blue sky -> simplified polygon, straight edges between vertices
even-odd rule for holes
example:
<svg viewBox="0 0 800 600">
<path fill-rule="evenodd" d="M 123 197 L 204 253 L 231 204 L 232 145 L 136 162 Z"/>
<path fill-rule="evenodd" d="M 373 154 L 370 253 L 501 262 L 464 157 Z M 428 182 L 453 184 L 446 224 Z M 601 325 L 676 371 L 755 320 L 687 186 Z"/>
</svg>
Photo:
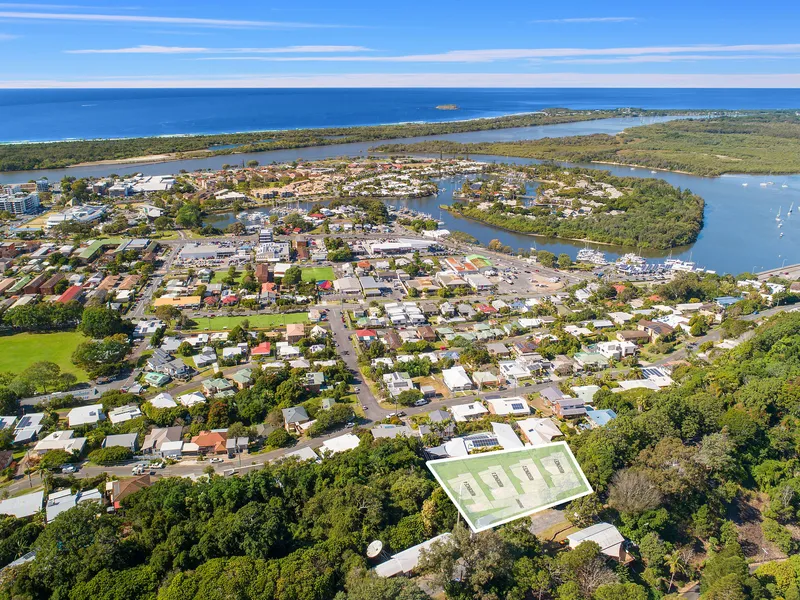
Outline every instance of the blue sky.
<svg viewBox="0 0 800 600">
<path fill-rule="evenodd" d="M 525 1 L 486 2 L 439 0 L 393 2 L 309 0 L 302 2 L 177 0 L 119 0 L 112 2 L 74 0 L 74 4 L 20 2 L 0 4 L 0 87 L 587 87 L 800 87 L 800 45 L 795 2 L 768 0 L 757 3 L 677 0 L 668 4 L 621 1 L 606 4 L 584 1 L 540 3 Z"/>
</svg>

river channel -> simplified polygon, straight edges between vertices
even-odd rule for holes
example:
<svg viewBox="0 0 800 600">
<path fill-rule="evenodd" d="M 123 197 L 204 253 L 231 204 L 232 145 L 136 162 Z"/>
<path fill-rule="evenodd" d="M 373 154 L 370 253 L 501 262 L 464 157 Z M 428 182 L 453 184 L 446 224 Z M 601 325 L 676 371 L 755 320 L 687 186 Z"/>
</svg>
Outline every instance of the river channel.
<svg viewBox="0 0 800 600">
<path fill-rule="evenodd" d="M 705 223 L 697 241 L 689 246 L 672 250 L 671 257 L 694 261 L 699 266 L 721 272 L 737 272 L 769 269 L 800 262 L 800 175 L 777 175 L 767 176 L 731 175 L 712 178 L 645 169 L 591 164 L 582 166 L 608 170 L 619 176 L 658 177 L 680 188 L 687 188 L 705 199 Z M 378 142 L 369 142 L 225 156 L 151 164 L 90 166 L 56 170 L 0 173 L 1 183 L 21 182 L 45 176 L 55 181 L 67 175 L 78 177 L 98 177 L 114 173 L 170 174 L 181 170 L 218 169 L 225 163 L 238 163 L 254 159 L 264 164 L 297 160 L 313 160 L 341 156 L 365 156 Z M 439 205 L 452 203 L 452 191 L 461 185 L 456 177 L 439 183 L 446 190 L 435 197 L 412 199 L 389 199 L 388 203 L 398 206 L 406 206 L 441 218 L 447 229 L 467 232 L 485 244 L 495 238 L 515 249 L 534 247 L 556 253 L 566 252 L 573 257 L 585 243 L 511 233 L 498 228 L 455 216 L 439 209 Z M 469 142 L 518 140 L 605 133 L 613 134 L 629 127 L 667 120 L 659 118 L 612 119 L 545 126 L 453 134 L 396 140 L 400 143 L 437 139 Z M 523 164 L 532 164 L 538 161 L 495 156 L 473 156 L 477 160 Z M 592 244 L 587 245 L 605 251 L 609 260 L 634 249 Z M 670 254 L 642 252 L 643 256 L 656 260 Z M 214 221 L 220 225 L 230 221 L 233 215 L 225 215 Z M 784 221 L 779 229 L 775 218 L 779 210 Z M 791 215 L 786 215 L 792 205 L 795 209 Z"/>
</svg>

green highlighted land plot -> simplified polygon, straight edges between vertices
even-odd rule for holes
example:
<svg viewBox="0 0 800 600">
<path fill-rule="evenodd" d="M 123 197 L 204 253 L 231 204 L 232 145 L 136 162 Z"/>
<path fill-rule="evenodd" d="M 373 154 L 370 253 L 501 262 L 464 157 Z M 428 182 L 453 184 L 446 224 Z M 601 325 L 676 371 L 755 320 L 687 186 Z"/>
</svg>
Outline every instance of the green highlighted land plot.
<svg viewBox="0 0 800 600">
<path fill-rule="evenodd" d="M 474 532 L 482 531 L 575 499 L 594 492 L 565 441 L 546 445 L 491 452 L 469 456 L 427 461 L 428 467 Z"/>
</svg>

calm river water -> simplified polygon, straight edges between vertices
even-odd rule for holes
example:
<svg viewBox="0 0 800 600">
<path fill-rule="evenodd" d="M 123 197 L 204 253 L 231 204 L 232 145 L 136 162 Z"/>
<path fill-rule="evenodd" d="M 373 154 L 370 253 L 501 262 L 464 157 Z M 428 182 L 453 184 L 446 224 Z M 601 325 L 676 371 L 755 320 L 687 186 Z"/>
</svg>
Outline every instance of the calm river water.
<svg viewBox="0 0 800 600">
<path fill-rule="evenodd" d="M 677 187 L 687 188 L 706 199 L 705 224 L 696 244 L 671 251 L 674 258 L 691 259 L 701 266 L 721 272 L 736 273 L 751 270 L 763 270 L 800 262 L 800 175 L 780 176 L 757 176 L 737 175 L 709 178 L 667 172 L 600 165 L 581 165 L 586 167 L 606 169 L 619 176 L 658 177 Z M 46 171 L 0 173 L 0 183 L 21 182 L 44 176 L 54 181 L 68 175 L 78 177 L 136 173 L 153 174 L 175 173 L 180 170 L 217 169 L 223 164 L 257 159 L 262 164 L 300 159 L 311 160 L 340 156 L 365 156 L 376 143 L 371 142 L 227 156 L 144 165 L 78 167 Z M 665 120 L 651 117 L 644 121 L 637 119 L 611 119 L 577 123 L 436 136 L 396 141 L 411 142 L 426 139 L 445 139 L 464 142 L 531 139 L 600 133 L 616 133 L 628 127 Z M 496 238 L 515 249 L 535 247 L 557 253 L 566 252 L 572 256 L 586 244 L 511 233 L 493 227 L 456 217 L 442 210 L 441 217 L 448 229 L 465 231 L 484 243 Z M 439 205 L 452 203 L 452 191 L 460 182 L 446 179 L 442 184 L 446 190 L 437 197 L 386 201 L 396 205 L 404 205 L 439 217 Z M 493 156 L 475 156 L 477 160 L 529 164 L 537 161 Z M 634 249 L 592 244 L 612 258 Z M 778 229 L 775 217 L 779 209 L 784 219 L 782 228 Z M 645 253 L 650 258 L 663 258 L 667 253 Z M 797 209 L 788 217 L 787 212 L 792 205 Z M 230 217 L 223 217 L 222 223 L 229 221 Z M 770 180 L 773 185 L 761 186 Z"/>
</svg>

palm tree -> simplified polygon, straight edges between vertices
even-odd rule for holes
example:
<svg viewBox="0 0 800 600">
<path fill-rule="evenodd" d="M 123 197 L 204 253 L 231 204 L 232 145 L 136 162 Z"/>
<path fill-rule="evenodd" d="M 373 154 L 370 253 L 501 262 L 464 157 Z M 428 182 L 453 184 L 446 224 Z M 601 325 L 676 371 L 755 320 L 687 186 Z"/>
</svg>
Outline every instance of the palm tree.
<svg viewBox="0 0 800 600">
<path fill-rule="evenodd" d="M 687 575 L 689 572 L 690 566 L 687 561 L 686 556 L 686 549 L 682 548 L 677 548 L 672 553 L 667 556 L 667 565 L 671 575 L 667 592 L 668 594 L 673 587 L 674 579 L 677 574 Z"/>
</svg>

